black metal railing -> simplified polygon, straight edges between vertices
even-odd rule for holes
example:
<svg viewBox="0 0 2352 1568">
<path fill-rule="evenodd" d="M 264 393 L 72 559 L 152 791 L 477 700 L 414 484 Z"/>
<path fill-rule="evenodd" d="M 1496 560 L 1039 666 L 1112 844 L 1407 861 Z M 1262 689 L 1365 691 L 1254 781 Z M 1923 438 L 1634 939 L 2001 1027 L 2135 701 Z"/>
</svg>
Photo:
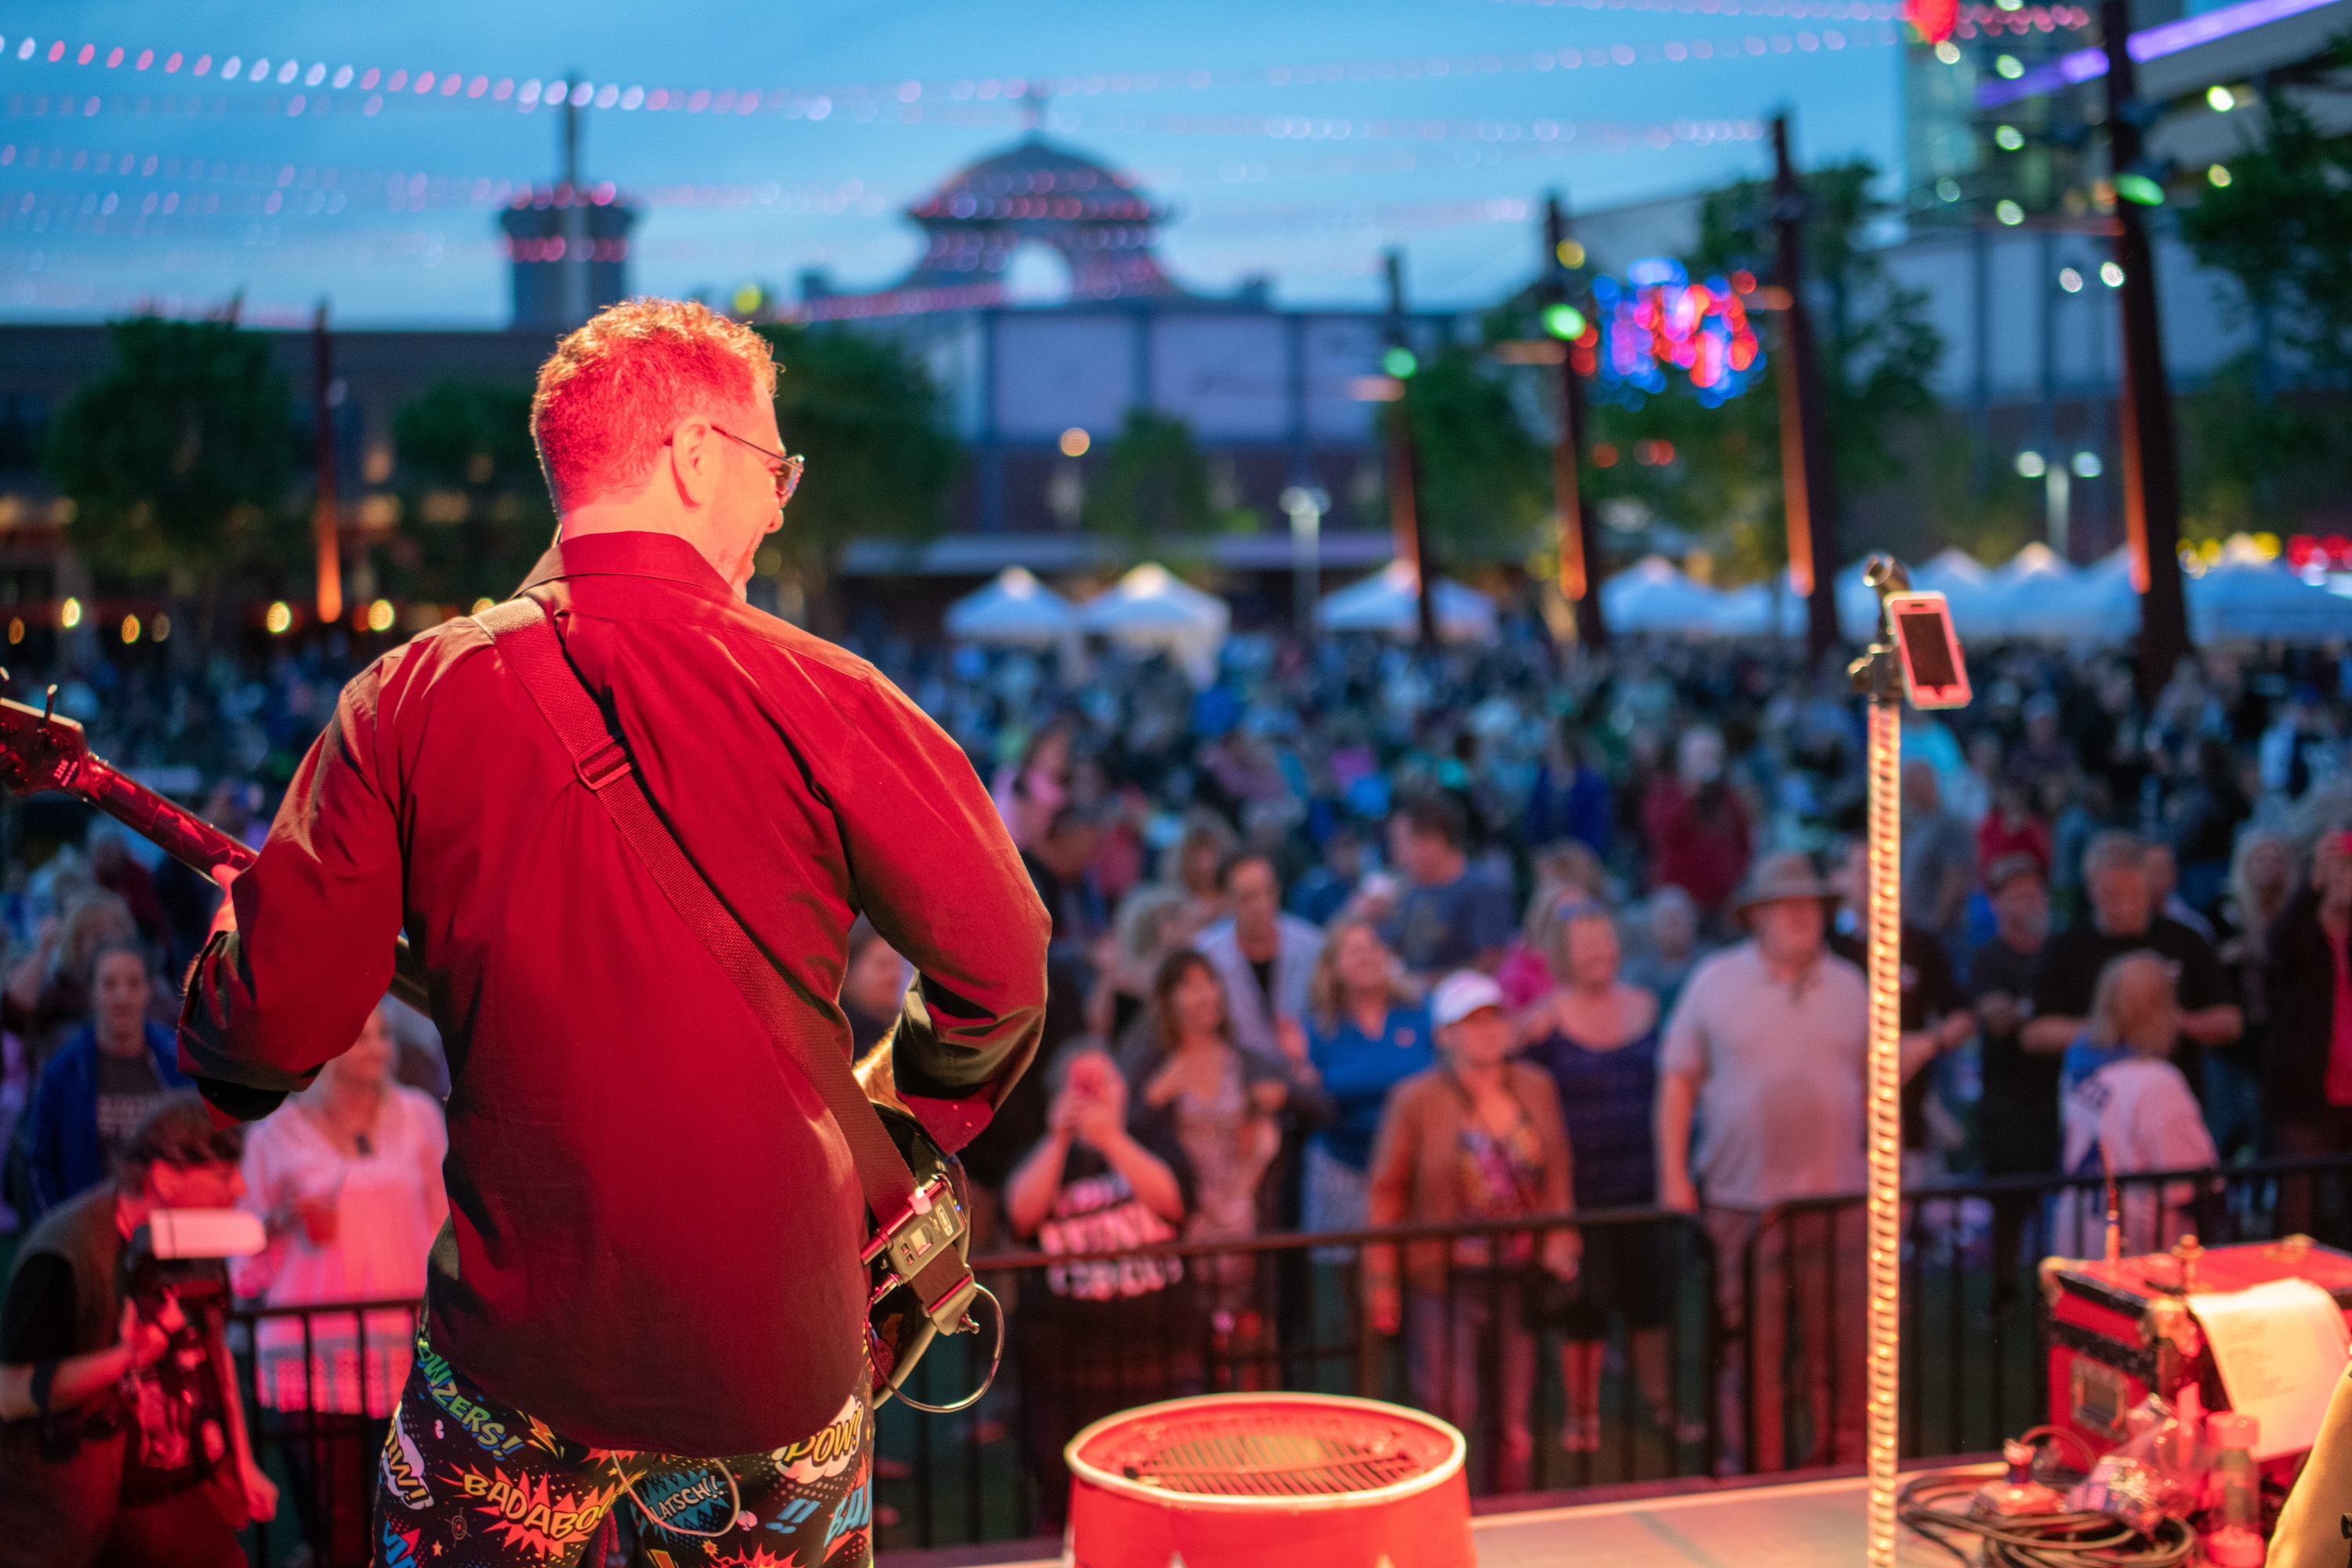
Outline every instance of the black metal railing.
<svg viewBox="0 0 2352 1568">
<path fill-rule="evenodd" d="M 1055 1534 L 1067 1493 L 1061 1447 L 1092 1418 L 1195 1391 L 1280 1390 L 1363 1394 L 1454 1416 L 1469 1440 L 1473 1493 L 1547 1492 L 1858 1460 L 1863 1400 L 1864 1201 L 1859 1195 L 1798 1202 L 1759 1214 L 1646 1210 L 1154 1247 L 1109 1255 L 996 1254 L 975 1264 L 1011 1315 L 1003 1372 L 986 1400 L 959 1416 L 928 1416 L 893 1402 L 878 1415 L 876 1515 L 884 1548 L 938 1547 Z M 1906 1190 L 1904 1220 L 1902 1445 L 1906 1457 L 1986 1451 L 2046 1415 L 2049 1357 L 2035 1266 L 2043 1256 L 2097 1257 L 2104 1247 L 2105 1189 L 2099 1179 L 2008 1178 Z M 331 1564 L 336 1520 L 370 1495 L 383 1432 L 373 1394 L 320 1381 L 322 1398 L 289 1397 L 288 1359 L 313 1367 L 313 1342 L 351 1341 L 363 1365 L 373 1335 L 348 1306 L 253 1311 L 240 1363 L 261 1456 L 287 1487 L 279 1524 L 248 1536 L 257 1563 L 282 1563 L 298 1540 Z M 2193 1232 L 2209 1247 L 2300 1231 L 2329 1245 L 2352 1246 L 2352 1156 L 2134 1175 L 2117 1181 L 2129 1253 Z M 987 1335 L 940 1341 L 909 1382 L 923 1404 L 951 1404 L 985 1371 Z M 1542 1268 L 1548 1237 L 1573 1226 L 1588 1260 L 1579 1286 L 1561 1286 Z M 1365 1287 L 1395 1258 L 1400 1331 L 1382 1334 L 1370 1321 Z M 272 1400 L 257 1403 L 254 1341 L 284 1342 L 287 1320 L 303 1325 L 299 1352 L 278 1345 Z"/>
</svg>

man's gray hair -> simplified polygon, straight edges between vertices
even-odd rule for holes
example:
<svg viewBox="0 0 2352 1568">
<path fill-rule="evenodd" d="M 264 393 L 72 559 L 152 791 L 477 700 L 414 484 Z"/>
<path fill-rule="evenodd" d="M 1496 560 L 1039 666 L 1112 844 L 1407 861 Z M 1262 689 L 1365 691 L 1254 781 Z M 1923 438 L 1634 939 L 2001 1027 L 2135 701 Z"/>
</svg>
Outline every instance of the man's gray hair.
<svg viewBox="0 0 2352 1568">
<path fill-rule="evenodd" d="M 2147 845 L 2139 836 L 2125 830 L 2109 830 L 2099 834 L 2091 840 L 2084 854 L 2083 868 L 2085 879 L 2105 871 L 2123 869 L 2145 869 Z"/>
</svg>

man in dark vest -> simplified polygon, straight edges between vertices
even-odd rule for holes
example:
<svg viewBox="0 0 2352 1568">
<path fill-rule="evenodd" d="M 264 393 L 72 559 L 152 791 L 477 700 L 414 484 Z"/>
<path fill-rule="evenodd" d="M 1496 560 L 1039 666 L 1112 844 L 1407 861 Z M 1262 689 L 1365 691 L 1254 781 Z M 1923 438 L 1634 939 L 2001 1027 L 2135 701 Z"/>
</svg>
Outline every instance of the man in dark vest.
<svg viewBox="0 0 2352 1568">
<path fill-rule="evenodd" d="M 26 1237 L 16 1256 L 0 1311 L 0 1568 L 75 1568 L 96 1562 L 167 1568 L 232 1568 L 247 1561 L 235 1533 L 247 1520 L 273 1517 L 278 1491 L 253 1461 L 234 1390 L 219 1375 L 229 1365 L 220 1327 L 228 1285 L 218 1264 L 185 1266 L 167 1283 L 132 1242 L 156 1209 L 232 1207 L 242 1195 L 239 1130 L 215 1131 L 210 1112 L 193 1092 L 168 1097 L 130 1137 L 116 1176 L 51 1210 Z"/>
</svg>

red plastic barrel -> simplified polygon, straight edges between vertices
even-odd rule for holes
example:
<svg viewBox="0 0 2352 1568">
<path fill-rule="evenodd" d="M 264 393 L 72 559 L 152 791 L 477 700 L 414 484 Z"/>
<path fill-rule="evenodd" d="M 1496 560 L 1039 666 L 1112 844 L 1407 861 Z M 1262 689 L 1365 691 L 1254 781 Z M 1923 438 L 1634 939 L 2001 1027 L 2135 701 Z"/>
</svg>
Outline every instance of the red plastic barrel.
<svg viewBox="0 0 2352 1568">
<path fill-rule="evenodd" d="M 1085 1428 L 1066 1449 L 1072 1481 L 1068 1562 L 1076 1568 L 1475 1568 L 1462 1436 L 1453 1426 L 1420 1413 L 1370 1400 L 1316 1394 L 1241 1394 L 1178 1400 L 1125 1411 Z"/>
</svg>

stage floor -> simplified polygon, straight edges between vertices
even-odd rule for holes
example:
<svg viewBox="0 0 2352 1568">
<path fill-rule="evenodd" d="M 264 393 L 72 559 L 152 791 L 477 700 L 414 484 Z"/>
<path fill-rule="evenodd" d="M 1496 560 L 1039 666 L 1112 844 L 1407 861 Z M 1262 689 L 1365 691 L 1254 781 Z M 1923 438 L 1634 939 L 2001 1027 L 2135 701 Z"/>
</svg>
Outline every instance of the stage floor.
<svg viewBox="0 0 2352 1568">
<path fill-rule="evenodd" d="M 1580 1568 L 1794 1568 L 1863 1563 L 1865 1551 L 1864 1480 L 1843 1478 L 1727 1492 L 1684 1495 L 1488 1516 L 1473 1521 L 1480 1568 L 1545 1568 L 1571 1563 Z M 1906 1532 L 1898 1549 L 1898 1561 L 1906 1563 L 1951 1563 L 1948 1553 Z"/>
<path fill-rule="evenodd" d="M 1864 1562 L 1864 1479 L 1848 1476 L 1778 1485 L 1738 1488 L 1481 1516 L 1473 1522 L 1480 1568 L 1818 1568 Z M 977 1551 L 961 1555 L 947 1552 L 884 1555 L 886 1568 L 950 1568 L 953 1564 L 992 1564 L 999 1568 L 1061 1568 L 1058 1555 L 1010 1557 Z M 1906 1564 L 1951 1563 L 1948 1554 L 1905 1532 L 1897 1560 Z"/>
</svg>

